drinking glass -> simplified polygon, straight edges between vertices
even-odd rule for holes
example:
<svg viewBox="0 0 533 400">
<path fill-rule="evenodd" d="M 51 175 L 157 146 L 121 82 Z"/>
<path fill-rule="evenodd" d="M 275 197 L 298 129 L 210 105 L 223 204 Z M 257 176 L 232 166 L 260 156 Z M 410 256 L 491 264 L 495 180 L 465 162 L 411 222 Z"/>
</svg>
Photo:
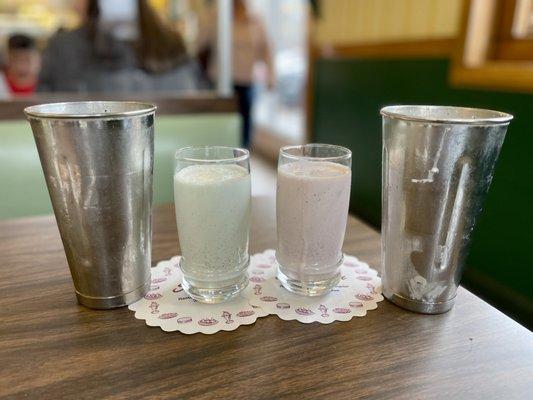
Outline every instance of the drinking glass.
<svg viewBox="0 0 533 400">
<path fill-rule="evenodd" d="M 280 150 L 278 164 L 277 199 L 277 229 L 278 243 L 276 257 L 279 264 L 278 279 L 287 290 L 299 294 L 309 296 L 317 296 L 327 293 L 339 282 L 340 276 L 339 268 L 343 261 L 342 246 L 345 234 L 350 197 L 351 175 L 351 151 L 343 147 L 325 144 L 308 144 L 284 147 Z"/>
<path fill-rule="evenodd" d="M 249 160 L 249 152 L 244 149 L 219 146 L 184 147 L 177 151 L 175 159 L 174 188 L 175 208 L 179 240 L 182 253 L 180 264 L 183 275 L 182 287 L 194 299 L 204 303 L 219 303 L 233 298 L 247 286 L 248 282 L 246 271 L 250 259 L 248 250 L 251 202 L 251 186 Z"/>
</svg>

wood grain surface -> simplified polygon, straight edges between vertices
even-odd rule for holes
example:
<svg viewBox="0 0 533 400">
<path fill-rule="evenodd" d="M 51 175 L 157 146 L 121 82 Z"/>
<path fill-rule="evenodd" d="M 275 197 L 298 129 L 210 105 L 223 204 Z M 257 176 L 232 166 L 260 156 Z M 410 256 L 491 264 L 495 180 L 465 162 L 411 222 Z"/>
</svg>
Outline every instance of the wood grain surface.
<svg viewBox="0 0 533 400">
<path fill-rule="evenodd" d="M 431 316 L 420 315 L 405 311 L 385 301 L 365 317 L 326 325 L 283 321 L 274 316 L 262 318 L 252 325 L 212 335 L 168 333 L 137 320 L 127 308 L 105 311 L 90 310 L 77 304 L 54 218 L 50 216 L 0 222 L 0 398 L 61 399 L 146 398 L 207 399 L 221 398 L 230 399 L 527 399 L 533 392 L 533 334 L 467 291 L 460 288 L 455 308 L 447 314 Z M 251 252 L 258 252 L 275 246 L 274 198 L 266 196 L 253 198 L 253 224 L 251 236 Z M 154 218 L 153 263 L 169 258 L 179 252 L 172 205 L 156 207 Z M 379 234 L 351 216 L 344 249 L 375 267 L 379 266 Z"/>
</svg>

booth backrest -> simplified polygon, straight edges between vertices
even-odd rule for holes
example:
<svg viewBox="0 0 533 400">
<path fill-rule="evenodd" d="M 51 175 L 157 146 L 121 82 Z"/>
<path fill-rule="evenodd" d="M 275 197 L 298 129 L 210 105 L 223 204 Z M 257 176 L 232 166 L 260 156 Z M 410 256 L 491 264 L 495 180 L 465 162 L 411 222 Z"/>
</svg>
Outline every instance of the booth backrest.
<svg viewBox="0 0 533 400">
<path fill-rule="evenodd" d="M 448 85 L 449 60 L 445 59 L 347 59 L 322 59 L 315 62 L 313 81 L 313 141 L 345 145 L 353 150 L 353 172 L 351 211 L 375 226 L 380 227 L 381 207 L 381 120 L 379 113 L 381 106 L 395 104 L 431 104 L 472 106 L 509 112 L 515 117 L 510 126 L 496 167 L 492 184 L 485 202 L 484 208 L 473 234 L 472 244 L 463 283 L 480 295 L 522 322 L 533 326 L 533 282 L 531 248 L 532 243 L 533 203 L 533 171 L 530 153 L 533 143 L 529 119 L 533 102 L 533 94 L 485 90 L 461 89 Z"/>
<path fill-rule="evenodd" d="M 174 108 L 178 113 L 172 114 L 173 109 L 166 104 L 162 107 L 162 115 L 156 115 L 154 146 L 154 203 L 173 202 L 173 173 L 174 155 L 177 148 L 193 145 L 219 145 L 238 146 L 240 141 L 240 118 L 234 110 L 233 102 L 214 98 L 211 104 L 204 102 L 204 107 L 194 108 L 180 106 Z M 38 155 L 29 123 L 23 119 L 11 120 L 2 120 L 2 103 L 0 106 L 0 219 L 53 213 Z M 9 116 L 22 116 L 21 111 L 24 105 L 20 104 L 18 115 L 9 111 Z M 11 102 L 5 108 L 16 111 Z M 177 103 L 182 103 L 187 100 L 180 99 Z M 221 106 L 220 102 L 228 104 Z M 207 112 L 197 112 L 203 110 Z"/>
</svg>

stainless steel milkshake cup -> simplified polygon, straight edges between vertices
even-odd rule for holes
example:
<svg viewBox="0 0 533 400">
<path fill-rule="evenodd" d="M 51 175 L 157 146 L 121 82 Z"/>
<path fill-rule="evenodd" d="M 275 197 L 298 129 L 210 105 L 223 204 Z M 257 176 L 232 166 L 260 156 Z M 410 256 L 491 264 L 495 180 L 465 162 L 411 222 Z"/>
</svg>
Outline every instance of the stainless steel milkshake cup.
<svg viewBox="0 0 533 400">
<path fill-rule="evenodd" d="M 431 314 L 445 312 L 452 308 L 468 252 L 470 237 L 492 179 L 494 168 L 512 116 L 502 112 L 470 108 L 439 106 L 406 106 L 387 106 L 380 111 L 383 117 L 382 192 L 382 283 L 384 296 L 401 307 L 418 312 Z"/>
<path fill-rule="evenodd" d="M 135 102 L 81 102 L 46 104 L 29 107 L 24 110 L 31 125 L 73 281 L 78 301 L 88 307 L 105 309 L 127 305 L 139 299 L 149 290 L 150 282 L 152 221 L 151 223 L 154 126 L 155 105 Z"/>
</svg>

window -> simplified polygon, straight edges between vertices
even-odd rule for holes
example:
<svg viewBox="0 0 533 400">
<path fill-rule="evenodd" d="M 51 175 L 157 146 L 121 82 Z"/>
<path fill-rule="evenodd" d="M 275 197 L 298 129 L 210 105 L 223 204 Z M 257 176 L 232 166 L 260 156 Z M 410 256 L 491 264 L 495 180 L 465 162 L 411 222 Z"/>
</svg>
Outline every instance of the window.
<svg viewBox="0 0 533 400">
<path fill-rule="evenodd" d="M 466 0 L 465 4 L 462 31 L 462 45 L 454 60 L 451 77 L 453 83 L 463 86 L 479 86 L 493 88 L 533 92 L 533 0 Z"/>
<path fill-rule="evenodd" d="M 513 6 L 510 8 L 511 14 L 511 32 L 514 37 L 520 39 L 533 38 L 533 0 L 516 0 L 513 2 L 508 2 Z M 511 3 L 515 3 L 514 5 Z"/>
<path fill-rule="evenodd" d="M 512 0 L 503 2 L 500 6 L 501 10 L 497 28 L 497 40 L 495 45 L 494 54 L 495 59 L 506 60 L 533 60 L 533 0 Z"/>
</svg>

